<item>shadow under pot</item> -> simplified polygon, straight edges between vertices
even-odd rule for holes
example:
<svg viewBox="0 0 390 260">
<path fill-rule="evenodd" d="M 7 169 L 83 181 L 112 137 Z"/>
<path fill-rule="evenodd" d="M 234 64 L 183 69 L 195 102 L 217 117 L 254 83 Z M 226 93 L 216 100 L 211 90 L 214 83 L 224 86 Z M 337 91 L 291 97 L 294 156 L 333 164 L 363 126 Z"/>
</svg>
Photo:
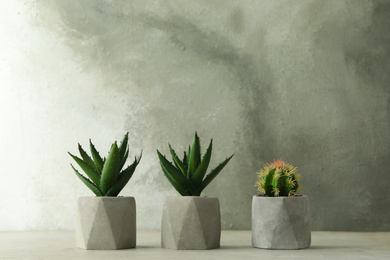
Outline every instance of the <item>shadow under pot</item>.
<svg viewBox="0 0 390 260">
<path fill-rule="evenodd" d="M 191 196 L 175 197 L 171 196 L 166 198 L 163 208 L 161 235 L 161 244 L 163 248 L 183 250 L 193 250 L 212 249 L 220 247 L 221 227 L 220 207 L 218 198 Z"/>
<path fill-rule="evenodd" d="M 80 197 L 78 200 L 76 227 L 76 244 L 79 248 L 91 250 L 108 250 L 134 248 L 136 245 L 136 206 L 134 197 Z"/>
<path fill-rule="evenodd" d="M 308 248 L 311 243 L 310 214 L 309 209 L 309 198 L 304 194 L 303 196 L 275 197 L 257 196 L 253 196 L 252 205 L 252 243 L 253 247 L 267 249 L 299 249 Z"/>
</svg>

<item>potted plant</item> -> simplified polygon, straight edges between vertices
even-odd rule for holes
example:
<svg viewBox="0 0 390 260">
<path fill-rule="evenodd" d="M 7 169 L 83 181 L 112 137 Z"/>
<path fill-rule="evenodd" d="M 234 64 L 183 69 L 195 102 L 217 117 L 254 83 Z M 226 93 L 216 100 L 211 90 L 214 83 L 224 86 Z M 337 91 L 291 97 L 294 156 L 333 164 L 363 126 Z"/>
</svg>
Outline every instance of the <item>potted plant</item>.
<svg viewBox="0 0 390 260">
<path fill-rule="evenodd" d="M 96 196 L 85 196 L 78 199 L 77 209 L 76 234 L 76 244 L 79 248 L 88 249 L 117 249 L 132 248 L 136 246 L 136 207 L 134 197 L 117 197 L 120 192 L 128 182 L 132 176 L 142 156 L 142 151 L 139 157 L 135 157 L 134 162 L 123 170 L 122 169 L 128 157 L 129 152 L 128 145 L 128 132 L 118 148 L 117 142 L 113 142 L 107 158 L 101 158 L 90 139 L 90 147 L 92 158 L 84 151 L 79 143 L 78 148 L 81 158 L 69 153 L 76 162 L 89 178 L 82 175 L 71 165 L 76 174 L 80 179 Z"/>
<path fill-rule="evenodd" d="M 226 159 L 208 174 L 206 172 L 210 161 L 212 150 L 212 139 L 202 159 L 200 141 L 196 132 L 191 146 L 189 146 L 187 154 L 184 151 L 184 157 L 181 161 L 169 144 L 169 149 L 174 163 L 169 161 L 157 150 L 158 157 L 164 174 L 173 187 L 183 196 L 179 197 L 170 196 L 166 198 L 163 209 L 161 233 L 161 243 L 163 248 L 178 249 L 211 249 L 220 247 L 221 224 L 219 200 L 213 197 L 199 197 L 202 191 L 219 173 L 225 166 L 233 156 L 233 155 Z"/>
<path fill-rule="evenodd" d="M 277 160 L 272 163 L 265 164 L 261 171 L 258 174 L 258 178 L 256 185 L 260 194 L 253 197 L 252 204 L 252 243 L 253 247 L 268 249 L 296 249 L 309 248 L 311 241 L 310 218 L 308 195 L 298 195 L 302 186 L 298 183 L 302 175 L 297 173 L 297 168 L 281 160 Z"/>
</svg>

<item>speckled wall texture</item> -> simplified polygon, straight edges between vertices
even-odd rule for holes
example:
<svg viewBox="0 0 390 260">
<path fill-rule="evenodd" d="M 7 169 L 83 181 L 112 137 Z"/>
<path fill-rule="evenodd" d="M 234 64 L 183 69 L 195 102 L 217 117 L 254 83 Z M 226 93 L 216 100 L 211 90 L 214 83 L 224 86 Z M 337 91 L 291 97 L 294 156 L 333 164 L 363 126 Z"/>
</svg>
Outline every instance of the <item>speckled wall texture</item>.
<svg viewBox="0 0 390 260">
<path fill-rule="evenodd" d="M 99 150 L 106 152 L 113 141 L 130 131 L 130 149 L 133 157 L 142 149 L 144 156 L 134 176 L 122 193 L 137 198 L 138 229 L 160 229 L 163 197 L 177 194 L 162 174 L 156 155 L 156 148 L 168 155 L 168 142 L 178 151 L 184 151 L 197 130 L 205 147 L 213 137 L 214 146 L 211 168 L 234 152 L 235 157 L 202 195 L 220 197 L 223 229 L 250 229 L 251 198 L 256 192 L 254 185 L 256 173 L 266 161 L 282 158 L 295 164 L 303 176 L 303 193 L 310 196 L 313 230 L 390 231 L 390 134 L 390 2 L 370 0 L 302 0 L 298 1 L 282 0 L 226 0 L 144 1 L 75 0 L 19 1 L 1 2 L 0 98 L 1 118 L 7 124 L 0 129 L 2 166 L 0 187 L 2 191 L 0 229 L 73 229 L 77 196 L 92 194 L 74 175 L 69 165 L 71 160 L 66 151 L 77 152 L 77 141 L 87 147 L 89 137 L 95 141 Z"/>
</svg>

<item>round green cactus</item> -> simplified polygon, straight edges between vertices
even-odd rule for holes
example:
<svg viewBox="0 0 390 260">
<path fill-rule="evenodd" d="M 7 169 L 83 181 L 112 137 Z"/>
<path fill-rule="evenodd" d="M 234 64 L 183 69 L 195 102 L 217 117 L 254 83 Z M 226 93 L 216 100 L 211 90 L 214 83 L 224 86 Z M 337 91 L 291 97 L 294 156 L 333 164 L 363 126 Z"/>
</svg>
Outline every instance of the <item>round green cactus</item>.
<svg viewBox="0 0 390 260">
<path fill-rule="evenodd" d="M 298 183 L 302 176 L 297 172 L 297 168 L 292 165 L 281 160 L 275 160 L 274 162 L 265 164 L 258 174 L 258 179 L 256 183 L 259 193 L 268 196 L 272 197 L 279 196 L 292 196 L 300 193 L 301 185 Z"/>
</svg>

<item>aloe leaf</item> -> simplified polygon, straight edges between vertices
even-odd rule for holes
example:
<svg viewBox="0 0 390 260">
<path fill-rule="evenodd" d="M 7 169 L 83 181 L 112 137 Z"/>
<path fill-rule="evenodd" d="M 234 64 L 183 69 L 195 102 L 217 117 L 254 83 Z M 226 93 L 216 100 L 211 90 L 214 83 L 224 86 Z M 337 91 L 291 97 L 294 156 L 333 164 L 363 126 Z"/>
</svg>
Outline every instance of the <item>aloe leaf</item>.
<svg viewBox="0 0 390 260">
<path fill-rule="evenodd" d="M 160 162 L 163 172 L 166 177 L 173 187 L 183 196 L 192 196 L 192 194 L 180 183 L 172 176 L 162 164 L 161 162 Z"/>
<path fill-rule="evenodd" d="M 178 169 L 180 169 L 180 168 L 175 161 L 174 159 L 173 161 L 173 165 Z"/>
<path fill-rule="evenodd" d="M 90 166 L 94 169 L 100 174 L 100 171 L 98 170 L 97 169 L 94 162 L 91 158 L 83 149 L 79 143 L 78 145 L 78 149 L 83 160 Z"/>
<path fill-rule="evenodd" d="M 184 164 L 178 157 L 175 152 L 172 148 L 170 144 L 169 146 L 170 152 L 174 161 L 177 166 L 181 171 L 184 176 L 186 176 L 187 170 L 187 168 Z"/>
<path fill-rule="evenodd" d="M 125 156 L 128 146 L 127 147 L 128 141 L 128 135 L 129 133 L 127 132 L 123 139 L 119 148 L 119 155 L 121 162 Z"/>
<path fill-rule="evenodd" d="M 170 162 L 157 150 L 157 153 L 164 173 L 175 189 L 179 191 L 180 194 L 183 194 L 178 190 L 184 189 L 188 191 L 185 193 L 192 193 L 193 190 L 194 192 L 194 187 L 189 182 L 186 178 L 186 177 L 182 175 L 181 171 L 178 169 Z M 186 195 L 184 196 L 188 196 L 190 195 Z"/>
<path fill-rule="evenodd" d="M 201 162 L 196 170 L 193 175 L 193 180 L 196 184 L 200 185 L 206 173 L 211 158 L 212 150 L 212 140 L 210 140 L 210 143 L 208 148 Z"/>
<path fill-rule="evenodd" d="M 71 165 L 71 166 L 80 180 L 97 196 L 103 196 L 103 194 L 97 186 L 88 179 L 82 175 L 74 168 L 72 164 Z"/>
<path fill-rule="evenodd" d="M 85 162 L 81 159 L 76 156 L 75 156 L 70 153 L 69 154 L 76 162 L 82 169 L 86 174 L 93 182 L 95 185 L 99 187 L 100 183 L 100 174 L 87 163 Z"/>
<path fill-rule="evenodd" d="M 219 173 L 226 165 L 234 155 L 234 154 L 228 158 L 220 164 L 214 169 L 210 172 L 202 182 L 196 191 L 200 194 L 207 186 Z"/>
<path fill-rule="evenodd" d="M 190 160 L 191 151 L 191 147 L 190 144 L 188 148 L 187 159 L 187 169 L 189 165 L 190 164 L 189 160 Z M 186 177 L 189 178 L 189 176 Z M 188 171 L 189 173 L 189 170 Z"/>
<path fill-rule="evenodd" d="M 90 148 L 92 156 L 93 159 L 96 167 L 98 171 L 102 172 L 103 167 L 104 163 L 101 157 L 90 139 Z"/>
<path fill-rule="evenodd" d="M 119 169 L 121 170 L 122 169 L 124 165 L 127 160 L 129 152 L 129 150 L 127 149 L 123 157 L 122 159 L 121 157 L 121 161 Z"/>
<path fill-rule="evenodd" d="M 188 174 L 189 178 L 192 178 L 192 176 L 197 168 L 201 160 L 200 141 L 198 136 L 196 132 L 195 133 L 195 134 L 192 146 L 191 148 L 191 152 L 189 156 Z"/>
<path fill-rule="evenodd" d="M 108 193 L 107 192 L 117 180 L 119 174 L 120 168 L 119 170 L 120 162 L 119 151 L 116 141 L 112 146 L 110 151 L 104 164 L 102 171 L 100 187 L 103 192 L 104 193 Z"/>
<path fill-rule="evenodd" d="M 183 160 L 182 161 L 186 169 L 187 168 L 188 169 L 187 159 L 187 155 L 185 151 L 184 153 Z"/>
<path fill-rule="evenodd" d="M 116 182 L 110 189 L 107 193 L 107 196 L 117 196 L 124 187 L 128 182 L 132 176 L 134 172 L 142 157 L 142 151 L 141 154 L 138 159 L 136 157 L 133 163 L 120 173 L 120 174 L 117 181 Z"/>
<path fill-rule="evenodd" d="M 186 180 L 186 178 L 182 175 L 180 170 L 177 168 L 169 161 L 157 150 L 157 152 L 160 162 L 167 170 L 171 175 L 176 176 L 178 176 L 174 178 L 177 178 L 179 180 Z"/>
</svg>

